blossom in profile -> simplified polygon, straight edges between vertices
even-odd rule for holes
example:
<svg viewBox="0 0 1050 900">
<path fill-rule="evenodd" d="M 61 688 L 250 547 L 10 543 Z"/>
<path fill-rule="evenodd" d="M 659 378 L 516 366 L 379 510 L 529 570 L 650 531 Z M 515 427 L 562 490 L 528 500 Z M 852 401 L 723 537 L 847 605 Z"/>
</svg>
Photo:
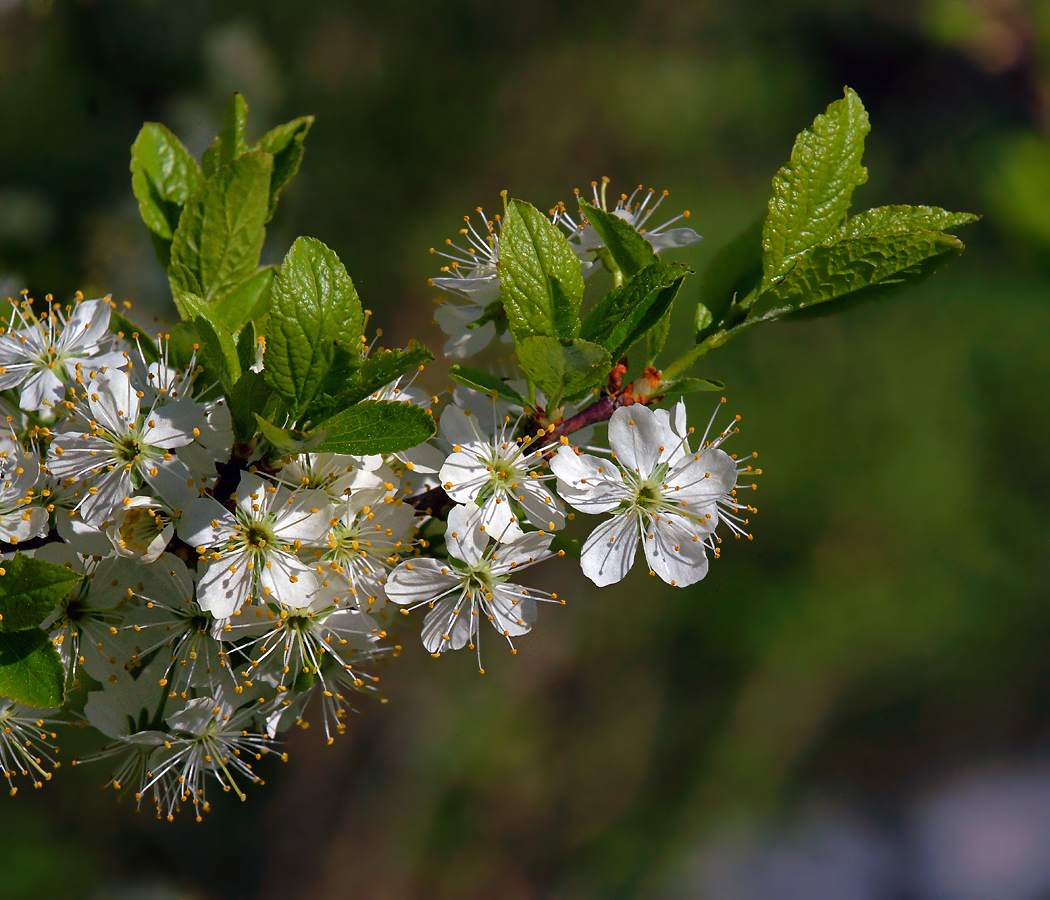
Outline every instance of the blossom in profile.
<svg viewBox="0 0 1050 900">
<path fill-rule="evenodd" d="M 665 190 L 657 197 L 654 189 L 645 190 L 641 184 L 629 195 L 623 193 L 612 207 L 606 195 L 610 179 L 603 177 L 600 183 L 596 181 L 591 183 L 594 205 L 625 221 L 649 243 L 657 254 L 669 249 L 691 246 L 701 241 L 702 237 L 692 228 L 681 226 L 671 227 L 691 216 L 687 210 L 657 225 L 649 227 L 650 220 L 669 193 Z M 560 203 L 552 212 L 555 222 L 565 228 L 570 245 L 582 261 L 594 260 L 605 244 L 593 227 L 581 213 L 579 221 Z"/>
<path fill-rule="evenodd" d="M 482 530 L 500 540 L 513 538 L 521 534 L 521 518 L 538 528 L 553 531 L 564 526 L 564 507 L 546 486 L 541 468 L 546 465 L 541 449 L 528 450 L 530 438 L 514 438 L 517 422 L 508 416 L 498 418 L 494 407 L 491 433 L 486 431 L 472 412 L 451 405 L 443 411 L 440 422 L 441 437 L 453 447 L 439 473 L 441 485 L 455 503 L 476 505 L 480 508 L 478 523 Z"/>
<path fill-rule="evenodd" d="M 584 574 L 600 587 L 621 581 L 633 565 L 640 540 L 651 572 L 671 585 L 683 587 L 701 580 L 708 572 L 707 549 L 717 553 L 715 529 L 722 520 L 738 535 L 747 521 L 739 519 L 739 510 L 749 508 L 736 499 L 738 473 L 749 468 L 718 448 L 735 429 L 729 428 L 708 444 L 705 435 L 698 450 L 690 450 L 684 403 L 678 402 L 673 415 L 638 404 L 616 410 L 610 419 L 608 433 L 612 459 L 604 459 L 563 446 L 551 462 L 559 493 L 574 509 L 591 514 L 612 513 L 611 517 L 594 529 L 582 548 L 581 565 Z"/>
<path fill-rule="evenodd" d="M 431 249 L 431 253 L 443 257 L 446 261 L 441 269 L 442 275 L 431 279 L 430 284 L 464 302 L 442 301 L 435 313 L 435 321 L 449 337 L 444 349 L 445 356 L 459 358 L 470 356 L 484 349 L 497 333 L 496 323 L 490 313 L 490 306 L 500 299 L 500 284 L 497 271 L 501 217 L 489 220 L 480 206 L 477 210 L 483 223 L 480 229 L 475 227 L 468 215 L 463 218 L 466 224 L 460 231 L 465 248 L 447 238 L 444 250 Z M 504 339 L 509 340 L 511 335 L 505 334 Z"/>
<path fill-rule="evenodd" d="M 14 775 L 29 776 L 34 787 L 38 788 L 52 777 L 51 769 L 59 765 L 54 755 L 57 748 L 52 743 L 57 736 L 52 727 L 60 723 L 50 715 L 58 710 L 43 710 L 23 706 L 8 698 L 0 697 L 0 771 L 8 782 L 10 795 L 15 795 L 18 789 L 13 782 Z"/>
<path fill-rule="evenodd" d="M 24 411 L 47 412 L 64 399 L 68 385 L 77 379 L 78 369 L 98 371 L 105 367 L 118 367 L 127 364 L 126 354 L 113 348 L 116 337 L 109 332 L 111 308 L 108 297 L 84 302 L 79 295 L 72 307 L 57 304 L 49 299 L 47 311 L 37 318 L 27 300 L 12 302 L 11 315 L 4 333 L 0 333 L 0 391 L 20 387 L 20 406 Z"/>
<path fill-rule="evenodd" d="M 557 595 L 521 586 L 509 580 L 512 574 L 553 556 L 550 547 L 553 534 L 531 532 L 502 543 L 491 543 L 485 532 L 480 529 L 478 511 L 458 505 L 449 514 L 445 540 L 449 559 L 419 558 L 404 562 L 391 573 L 386 585 L 387 597 L 403 607 L 404 614 L 423 605 L 429 608 L 422 631 L 423 645 L 435 657 L 447 650 L 477 649 L 480 669 L 479 623 L 485 618 L 513 646 L 512 638 L 529 632 L 536 617 L 536 601 L 558 601 Z"/>
<path fill-rule="evenodd" d="M 217 618 L 228 618 L 244 605 L 253 601 L 276 602 L 295 608 L 308 606 L 321 585 L 317 565 L 301 556 L 301 550 L 326 547 L 331 515 L 328 495 L 320 490 L 293 492 L 282 486 L 273 485 L 256 474 L 244 473 L 238 489 L 233 513 L 210 497 L 197 499 L 184 513 L 177 528 L 180 538 L 197 549 L 203 569 L 198 586 L 198 603 Z"/>
</svg>

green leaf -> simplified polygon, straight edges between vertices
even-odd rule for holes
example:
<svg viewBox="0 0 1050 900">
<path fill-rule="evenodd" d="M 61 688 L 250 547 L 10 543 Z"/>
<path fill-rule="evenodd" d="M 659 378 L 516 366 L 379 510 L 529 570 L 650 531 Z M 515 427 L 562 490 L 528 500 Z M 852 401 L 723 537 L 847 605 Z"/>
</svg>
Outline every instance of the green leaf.
<svg viewBox="0 0 1050 900">
<path fill-rule="evenodd" d="M 235 340 L 239 364 L 242 372 L 250 369 L 256 362 L 258 345 L 257 330 L 254 322 L 249 321 L 237 335 Z"/>
<path fill-rule="evenodd" d="M 284 429 L 270 422 L 258 413 L 254 417 L 259 430 L 266 439 L 277 449 L 283 452 L 292 454 L 308 452 L 317 448 L 325 436 L 323 431 L 305 433 L 292 429 Z"/>
<path fill-rule="evenodd" d="M 867 115 L 859 96 L 847 87 L 843 99 L 833 102 L 824 114 L 817 117 L 810 128 L 798 135 L 789 161 L 772 180 L 773 192 L 762 234 L 764 286 L 768 287 L 788 272 L 804 252 L 822 243 L 838 231 L 850 206 L 853 190 L 867 180 L 867 171 L 861 164 L 865 137 L 870 128 Z"/>
<path fill-rule="evenodd" d="M 519 341 L 517 347 L 519 363 L 523 372 L 547 395 L 549 407 L 554 408 L 560 405 L 561 400 L 584 393 L 599 384 L 610 370 L 612 362 L 609 352 L 603 346 L 580 339 L 565 343 L 549 336 L 531 336 Z"/>
<path fill-rule="evenodd" d="M 38 626 L 47 618 L 59 602 L 66 597 L 84 577 L 64 566 L 28 557 L 18 552 L 11 560 L 0 561 L 0 632 L 10 632 Z"/>
<path fill-rule="evenodd" d="M 936 207 L 891 205 L 867 210 L 852 217 L 845 223 L 836 238 L 888 235 L 932 231 L 943 232 L 978 221 L 980 217 L 969 213 L 953 213 Z"/>
<path fill-rule="evenodd" d="M 703 274 L 700 283 L 700 306 L 697 313 L 697 341 L 701 341 L 723 323 L 734 301 L 739 302 L 758 286 L 762 278 L 762 234 L 765 215 L 714 254 Z M 708 311 L 706 317 L 702 310 Z"/>
<path fill-rule="evenodd" d="M 314 116 L 304 116 L 273 128 L 256 144 L 256 148 L 274 155 L 273 173 L 270 186 L 270 201 L 268 218 L 272 218 L 276 208 L 279 192 L 295 175 L 299 170 L 304 153 L 304 140 L 314 121 Z"/>
<path fill-rule="evenodd" d="M 627 221 L 581 199 L 580 206 L 582 214 L 601 239 L 612 258 L 615 265 L 622 272 L 624 280 L 628 280 L 644 269 L 657 262 L 658 258 L 651 244 Z"/>
<path fill-rule="evenodd" d="M 648 365 L 652 365 L 656 358 L 664 348 L 671 326 L 672 309 L 668 308 L 666 312 L 648 332 L 646 336 L 647 342 L 647 351 L 646 356 Z"/>
<path fill-rule="evenodd" d="M 199 166 L 188 151 L 169 129 L 159 123 L 146 123 L 140 131 L 131 149 L 131 161 L 132 187 L 139 206 L 141 217 L 149 230 L 160 262 L 166 269 L 170 261 L 170 246 L 184 206 L 189 198 L 200 189 L 203 179 Z"/>
<path fill-rule="evenodd" d="M 181 290 L 196 294 L 208 303 L 232 289 L 255 272 L 265 236 L 264 224 L 267 217 L 270 175 L 273 159 L 271 155 L 257 151 L 244 155 L 218 170 L 186 205 L 172 241 L 169 275 L 173 291 Z"/>
<path fill-rule="evenodd" d="M 287 403 L 294 420 L 302 415 L 322 385 L 333 364 L 336 348 L 340 347 L 350 354 L 357 353 L 364 324 L 364 314 L 354 286 L 345 268 L 333 251 L 316 239 L 299 237 L 291 247 L 274 282 L 271 299 L 270 320 L 265 369 L 270 384 Z"/>
<path fill-rule="evenodd" d="M 213 143 L 203 154 L 202 163 L 205 176 L 210 177 L 222 167 L 248 152 L 249 148 L 244 138 L 249 107 L 246 100 L 239 92 L 235 92 L 226 106 L 224 117 L 224 127 Z"/>
<path fill-rule="evenodd" d="M 665 381 L 661 381 L 655 392 L 662 394 L 672 392 L 683 394 L 699 392 L 721 391 L 725 389 L 724 383 L 714 379 L 686 377 Z"/>
<path fill-rule="evenodd" d="M 864 291 L 868 300 L 878 295 L 866 293 L 874 288 L 913 282 L 930 274 L 935 268 L 960 254 L 965 246 L 954 236 L 933 232 L 915 234 L 848 238 L 831 245 L 816 248 L 802 260 L 782 282 L 758 297 L 748 315 L 749 321 L 759 318 L 771 318 Z"/>
<path fill-rule="evenodd" d="M 584 340 L 603 345 L 615 360 L 660 321 L 670 308 L 685 276 L 693 270 L 679 263 L 657 263 L 636 274 L 630 281 L 612 291 L 590 311 L 583 324 L 581 335 Z"/>
<path fill-rule="evenodd" d="M 436 432 L 436 425 L 433 418 L 425 409 L 405 403 L 365 400 L 347 409 L 322 423 L 313 433 L 323 435 L 322 441 L 316 448 L 318 452 L 333 452 L 360 455 L 391 453 L 409 449 L 422 443 Z"/>
<path fill-rule="evenodd" d="M 362 362 L 359 357 L 343 360 L 338 352 L 333 366 L 309 410 L 310 418 L 331 416 L 337 411 L 360 401 L 379 391 L 401 376 L 413 370 L 421 369 L 425 363 L 433 360 L 433 353 L 413 341 L 406 350 L 390 349 L 378 352 Z"/>
<path fill-rule="evenodd" d="M 510 329 L 516 340 L 533 335 L 544 335 L 569 341 L 579 333 L 578 311 L 582 300 L 584 287 L 579 260 L 561 232 L 546 216 L 524 201 L 512 200 L 509 205 L 499 235 L 499 257 L 497 268 L 501 286 L 501 296 L 507 313 Z"/>
<path fill-rule="evenodd" d="M 260 317 L 268 311 L 273 283 L 277 270 L 276 266 L 271 265 L 260 268 L 222 295 L 214 299 L 210 318 L 217 323 L 225 325 L 234 333 L 239 333 L 245 324 Z"/>
<path fill-rule="evenodd" d="M 58 653 L 46 632 L 36 627 L 17 631 L 0 633 L 0 694 L 24 705 L 36 708 L 50 708 L 60 706 L 63 700 L 65 673 Z"/>
<path fill-rule="evenodd" d="M 142 329 L 115 311 L 111 311 L 110 323 L 110 331 L 139 346 L 147 363 L 156 362 L 159 358 L 154 340 Z"/>
<path fill-rule="evenodd" d="M 272 394 L 272 390 L 267 383 L 264 374 L 245 370 L 228 395 L 228 407 L 230 411 L 235 440 L 239 443 L 248 443 L 257 429 L 256 414 L 263 413 Z"/>
<path fill-rule="evenodd" d="M 197 315 L 192 321 L 199 338 L 200 348 L 198 359 L 205 368 L 205 372 L 218 380 L 228 398 L 235 385 L 242 376 L 237 344 L 227 327 L 219 325 L 213 326 L 205 317 Z"/>
<path fill-rule="evenodd" d="M 208 318 L 211 311 L 211 305 L 207 303 L 198 295 L 191 291 L 173 288 L 172 293 L 174 303 L 182 321 L 189 321 L 199 316 Z"/>
<path fill-rule="evenodd" d="M 459 365 L 452 365 L 448 373 L 450 378 L 456 383 L 488 395 L 495 395 L 509 402 L 523 407 L 530 406 L 528 400 L 507 384 L 505 380 L 484 371 Z"/>
</svg>

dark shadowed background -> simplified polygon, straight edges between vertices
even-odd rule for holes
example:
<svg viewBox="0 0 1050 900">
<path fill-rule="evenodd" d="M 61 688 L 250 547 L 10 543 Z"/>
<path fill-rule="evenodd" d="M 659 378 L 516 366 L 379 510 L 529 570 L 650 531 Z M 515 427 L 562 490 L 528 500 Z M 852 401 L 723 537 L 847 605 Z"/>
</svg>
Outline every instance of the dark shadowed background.
<svg viewBox="0 0 1050 900">
<path fill-rule="evenodd" d="M 0 898 L 667 898 L 839 900 L 1050 897 L 1050 351 L 1050 3 L 1013 0 L 783 0 L 444 2 L 0 1 L 0 290 L 128 299 L 141 321 L 169 314 L 167 288 L 131 195 L 127 152 L 143 120 L 165 121 L 197 155 L 210 143 L 229 92 L 241 89 L 252 107 L 249 139 L 294 115 L 316 114 L 301 175 L 284 194 L 264 252 L 276 262 L 297 234 L 315 235 L 339 252 L 390 345 L 418 336 L 437 351 L 429 248 L 451 235 L 478 204 L 496 211 L 503 187 L 545 209 L 605 174 L 619 191 L 641 183 L 670 191 L 669 206 L 688 209 L 706 240 L 678 257 L 698 269 L 759 213 L 796 134 L 849 84 L 863 96 L 873 125 L 858 204 L 927 203 L 985 215 L 963 233 L 970 251 L 942 274 L 881 304 L 823 320 L 759 328 L 706 360 L 700 374 L 725 381 L 728 409 L 743 416 L 735 451 L 759 450 L 763 470 L 753 542 L 731 543 L 700 585 L 678 592 L 636 570 L 619 588 L 596 591 L 569 561 L 546 565 L 536 577 L 570 600 L 544 616 L 513 658 L 490 641 L 483 678 L 467 655 L 431 660 L 406 622 L 403 655 L 382 674 L 389 703 L 364 702 L 344 738 L 326 747 L 317 727 L 290 735 L 288 764 L 272 763 L 245 803 L 221 795 L 206 822 L 160 823 L 97 788 L 105 772 L 65 766 L 45 788 L 4 799 L 0 827 Z M 99 745 L 87 730 L 63 742 L 64 759 Z M 685 336 L 698 285 L 693 278 L 678 301 Z M 437 363 L 425 375 L 433 391 L 445 386 Z M 706 418 L 712 401 L 702 397 L 690 410 Z"/>
</svg>

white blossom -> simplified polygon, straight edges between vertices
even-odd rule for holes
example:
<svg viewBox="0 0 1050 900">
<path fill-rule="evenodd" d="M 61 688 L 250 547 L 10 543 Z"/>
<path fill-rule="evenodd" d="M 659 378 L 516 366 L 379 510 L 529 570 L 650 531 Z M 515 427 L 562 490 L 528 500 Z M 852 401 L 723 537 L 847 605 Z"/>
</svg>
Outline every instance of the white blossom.
<svg viewBox="0 0 1050 900">
<path fill-rule="evenodd" d="M 422 558 L 404 562 L 390 574 L 386 587 L 388 598 L 404 607 L 404 613 L 421 606 L 430 607 L 421 633 L 424 647 L 435 657 L 448 649 L 477 648 L 480 669 L 479 621 L 484 617 L 513 645 L 510 638 L 527 633 L 536 619 L 536 600 L 558 600 L 557 595 L 523 587 L 508 580 L 512 573 L 554 556 L 549 549 L 553 535 L 534 531 L 501 544 L 492 543 L 478 525 L 478 514 L 458 505 L 449 514 L 446 538 L 449 559 Z"/>
<path fill-rule="evenodd" d="M 116 339 L 109 331 L 110 303 L 108 297 L 84 302 L 79 297 L 71 309 L 49 301 L 47 313 L 38 318 L 26 302 L 12 304 L 12 314 L 6 332 L 0 335 L 0 391 L 20 386 L 20 405 L 23 410 L 43 412 L 63 401 L 67 386 L 76 379 L 78 367 L 97 369 L 122 366 L 128 361 L 123 352 L 108 349 Z"/>
<path fill-rule="evenodd" d="M 521 534 L 519 514 L 540 529 L 557 530 L 565 525 L 563 506 L 545 485 L 540 470 L 545 463 L 542 451 L 528 451 L 529 438 L 514 438 L 515 423 L 507 417 L 493 423 L 492 433 L 487 435 L 472 412 L 449 405 L 442 414 L 440 424 L 441 436 L 452 445 L 452 451 L 441 468 L 439 478 L 447 494 L 456 504 L 476 503 L 480 508 L 479 525 L 497 540 L 509 539 Z"/>
<path fill-rule="evenodd" d="M 207 480 L 195 479 L 189 468 L 176 451 L 192 443 L 207 426 L 204 410 L 190 399 L 142 408 L 142 394 L 124 371 L 111 369 L 92 380 L 87 389 L 85 407 L 74 406 L 75 421 L 81 428 L 61 432 L 53 438 L 47 465 L 53 474 L 69 482 L 90 482 L 77 508 L 88 525 L 106 523 L 122 505 L 128 505 L 141 482 L 145 482 L 175 509 L 182 509 L 207 485 Z"/>
<path fill-rule="evenodd" d="M 735 512 L 743 506 L 734 498 L 739 464 L 717 446 L 731 433 L 729 429 L 708 445 L 704 440 L 696 452 L 689 449 L 684 403 L 678 403 L 673 422 L 667 412 L 638 405 L 616 409 L 609 422 L 609 444 L 614 454 L 611 461 L 562 447 L 551 463 L 560 495 L 572 506 L 584 513 L 613 513 L 612 517 L 594 529 L 584 545 L 580 562 L 585 575 L 601 587 L 622 580 L 633 564 L 640 539 L 651 571 L 671 585 L 684 586 L 700 581 L 708 571 L 707 549 L 715 550 L 714 530 L 722 519 L 738 532 Z"/>
<path fill-rule="evenodd" d="M 27 454 L 14 436 L 0 438 L 0 539 L 11 544 L 45 534 L 48 529 L 49 515 L 46 508 L 37 504 L 36 487 L 41 475 L 40 459 L 34 454 Z"/>
<path fill-rule="evenodd" d="M 300 557 L 300 550 L 325 546 L 330 519 L 329 498 L 323 491 L 293 492 L 282 486 L 275 486 L 255 474 L 244 473 L 238 489 L 235 511 L 231 513 L 212 498 L 199 498 L 183 515 L 178 526 L 179 537 L 197 549 L 202 564 L 207 563 L 198 585 L 198 603 L 217 618 L 227 618 L 251 600 L 278 602 L 293 608 L 308 606 L 321 585 L 317 566 Z"/>
</svg>

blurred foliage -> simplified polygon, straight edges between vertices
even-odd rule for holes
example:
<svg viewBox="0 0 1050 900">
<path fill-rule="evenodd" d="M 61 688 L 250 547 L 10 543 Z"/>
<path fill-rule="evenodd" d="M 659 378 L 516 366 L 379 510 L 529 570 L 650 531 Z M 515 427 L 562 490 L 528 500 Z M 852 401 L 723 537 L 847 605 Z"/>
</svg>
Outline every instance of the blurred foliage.
<svg viewBox="0 0 1050 900">
<path fill-rule="evenodd" d="M 13 798 L 3 816 L 4 896 L 86 897 L 120 896 L 121 884 L 168 885 L 171 896 L 234 897 L 537 897 L 696 896 L 679 867 L 699 838 L 743 809 L 776 813 L 814 794 L 840 796 L 893 822 L 918 784 L 967 759 L 1011 758 L 1047 744 L 1050 672 L 1048 412 L 1050 245 L 1050 3 L 1010 0 L 692 2 L 394 3 L 68 2 L 0 3 L 0 287 L 64 295 L 111 291 L 143 317 L 167 314 L 167 288 L 131 195 L 127 152 L 143 120 L 163 121 L 200 154 L 232 88 L 246 93 L 257 133 L 294 115 L 316 114 L 300 178 L 283 194 L 263 258 L 275 262 L 298 233 L 314 235 L 337 251 L 392 345 L 413 336 L 439 347 L 440 334 L 412 327 L 429 307 L 433 247 L 480 203 L 495 208 L 502 187 L 545 208 L 605 173 L 617 188 L 653 181 L 706 237 L 679 258 L 697 269 L 753 219 L 796 133 L 848 83 L 862 95 L 874 125 L 860 204 L 923 202 L 984 213 L 963 262 L 889 302 L 820 321 L 771 327 L 715 354 L 701 373 L 727 382 L 730 409 L 744 415 L 736 453 L 758 449 L 764 470 L 752 543 L 732 543 L 697 588 L 673 593 L 639 574 L 599 595 L 567 564 L 549 576 L 570 604 L 547 614 L 514 659 L 492 651 L 481 679 L 467 659 L 430 660 L 405 632 L 406 653 L 384 675 L 390 703 L 365 706 L 345 739 L 330 747 L 309 730 L 293 739 L 289 765 L 274 764 L 246 804 L 220 803 L 203 825 L 157 823 L 91 790 L 91 774 L 76 768 L 32 795 Z M 696 296 L 683 297 L 671 339 L 691 332 Z M 67 757 L 98 745 L 86 732 Z M 695 418 L 710 410 L 703 397 L 690 405 Z"/>
</svg>

